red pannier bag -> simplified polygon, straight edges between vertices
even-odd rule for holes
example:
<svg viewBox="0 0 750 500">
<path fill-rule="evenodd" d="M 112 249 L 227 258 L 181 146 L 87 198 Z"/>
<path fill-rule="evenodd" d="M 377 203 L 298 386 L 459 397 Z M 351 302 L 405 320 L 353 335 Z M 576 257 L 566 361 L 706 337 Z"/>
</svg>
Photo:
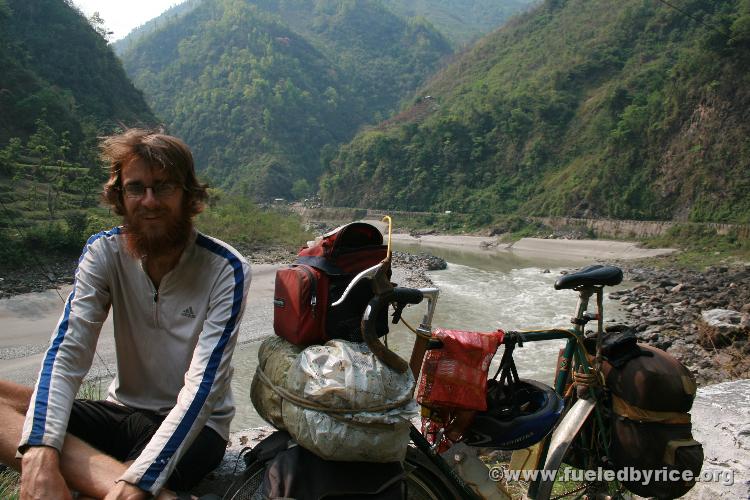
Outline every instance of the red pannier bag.
<svg viewBox="0 0 750 500">
<path fill-rule="evenodd" d="M 325 312 L 328 295 L 328 281 L 323 273 L 317 269 L 303 264 L 293 264 L 279 269 L 276 274 L 274 300 L 274 330 L 276 334 L 296 345 L 307 345 L 319 343 L 321 332 L 325 332 Z"/>
<path fill-rule="evenodd" d="M 423 362 L 419 386 L 416 399 L 421 405 L 433 409 L 457 409 L 487 411 L 486 393 L 489 365 L 504 336 L 504 332 L 500 330 L 490 333 L 467 331 L 436 329 L 432 336 L 442 341 L 444 347 L 428 350 Z"/>
<path fill-rule="evenodd" d="M 358 273 L 377 264 L 386 258 L 387 246 L 383 245 L 383 236 L 375 226 L 361 222 L 354 222 L 337 228 L 321 237 L 311 246 L 303 248 L 298 254 L 297 262 L 277 270 L 274 297 L 274 330 L 277 335 L 296 345 L 320 344 L 335 338 L 361 342 L 360 329 L 361 316 L 373 295 L 369 280 L 362 281 L 352 290 L 344 303 L 332 309 L 329 305 L 339 299 L 350 282 Z M 387 333 L 387 310 L 378 318 L 377 327 L 379 335 Z"/>
</svg>

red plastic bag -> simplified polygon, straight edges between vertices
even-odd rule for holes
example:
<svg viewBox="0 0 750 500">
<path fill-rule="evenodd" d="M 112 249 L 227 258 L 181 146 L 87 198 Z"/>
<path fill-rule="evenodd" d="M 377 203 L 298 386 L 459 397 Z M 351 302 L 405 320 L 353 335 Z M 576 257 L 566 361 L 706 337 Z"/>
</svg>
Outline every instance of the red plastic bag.
<svg viewBox="0 0 750 500">
<path fill-rule="evenodd" d="M 504 332 L 500 330 L 491 333 L 437 329 L 432 336 L 442 341 L 444 347 L 429 350 L 424 358 L 417 396 L 417 400 L 421 405 L 435 409 L 445 408 L 483 411 L 487 410 L 486 391 L 489 365 L 504 336 Z"/>
</svg>

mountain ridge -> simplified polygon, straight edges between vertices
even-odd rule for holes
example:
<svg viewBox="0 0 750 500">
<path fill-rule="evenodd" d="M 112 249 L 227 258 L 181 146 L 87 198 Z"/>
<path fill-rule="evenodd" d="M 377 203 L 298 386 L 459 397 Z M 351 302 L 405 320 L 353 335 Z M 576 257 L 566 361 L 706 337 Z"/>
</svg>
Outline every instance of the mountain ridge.
<svg viewBox="0 0 750 500">
<path fill-rule="evenodd" d="M 750 3 L 725 0 L 708 6 L 693 0 L 685 6 L 702 24 L 665 6 L 637 2 L 573 1 L 547 3 L 510 21 L 505 27 L 486 37 L 423 86 L 416 95 L 434 98 L 436 110 L 420 121 L 396 123 L 386 129 L 365 131 L 341 149 L 327 168 L 320 185 L 324 201 L 330 205 L 415 210 L 452 210 L 476 213 L 486 219 L 500 213 L 747 222 L 750 218 L 750 202 L 744 194 L 749 186 L 750 149 L 747 110 L 750 103 L 748 61 Z M 715 27 L 733 35 L 730 42 Z M 379 190 L 367 190 L 374 178 Z"/>
<path fill-rule="evenodd" d="M 223 187 L 259 200 L 293 196 L 292 190 L 299 195 L 311 192 L 321 169 L 321 158 L 351 137 L 356 129 L 374 117 L 387 115 L 403 96 L 414 89 L 450 50 L 449 44 L 428 25 L 403 21 L 376 2 L 339 0 L 288 0 L 282 4 L 299 19 L 314 6 L 317 10 L 305 19 L 307 30 L 294 30 L 275 10 L 276 2 L 236 0 L 203 0 L 195 8 L 143 37 L 121 56 L 127 71 L 174 134 L 180 135 L 192 146 L 200 169 Z M 377 50 L 371 41 L 377 35 Z"/>
</svg>

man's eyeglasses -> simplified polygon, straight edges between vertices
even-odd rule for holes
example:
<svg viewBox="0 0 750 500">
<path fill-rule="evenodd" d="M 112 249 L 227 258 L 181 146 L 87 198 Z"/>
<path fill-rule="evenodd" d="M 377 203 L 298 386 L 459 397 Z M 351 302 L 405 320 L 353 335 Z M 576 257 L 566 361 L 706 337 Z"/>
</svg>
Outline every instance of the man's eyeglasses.
<svg viewBox="0 0 750 500">
<path fill-rule="evenodd" d="M 135 199 L 141 198 L 146 195 L 146 190 L 150 188 L 155 198 L 167 198 L 173 195 L 180 187 L 179 185 L 171 182 L 165 182 L 153 185 L 154 186 L 146 186 L 141 183 L 136 182 L 123 185 L 122 190 L 128 198 Z"/>
</svg>

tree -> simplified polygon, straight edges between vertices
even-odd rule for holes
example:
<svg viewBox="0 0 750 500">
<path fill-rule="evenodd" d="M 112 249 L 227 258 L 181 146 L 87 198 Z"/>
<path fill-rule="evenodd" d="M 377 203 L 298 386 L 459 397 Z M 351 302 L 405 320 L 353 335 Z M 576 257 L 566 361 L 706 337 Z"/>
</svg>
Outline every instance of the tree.
<svg viewBox="0 0 750 500">
<path fill-rule="evenodd" d="M 51 162 L 59 151 L 59 141 L 57 133 L 47 124 L 45 120 L 40 118 L 35 121 L 36 129 L 35 133 L 30 137 L 27 143 L 27 148 L 30 154 L 34 155 L 37 159 L 38 165 L 40 167 Z"/>
<path fill-rule="evenodd" d="M 291 191 L 293 196 L 297 199 L 302 199 L 310 195 L 312 191 L 312 188 L 309 182 L 305 179 L 296 179 L 293 184 Z"/>
<path fill-rule="evenodd" d="M 16 164 L 22 149 L 21 139 L 16 137 L 10 139 L 9 143 L 0 152 L 0 173 L 6 174 L 10 176 L 14 173 Z"/>
<path fill-rule="evenodd" d="M 89 22 L 94 30 L 103 38 L 108 42 L 110 37 L 114 32 L 113 31 L 109 31 L 105 24 L 105 21 L 101 17 L 98 11 L 95 11 L 88 19 Z"/>
</svg>

